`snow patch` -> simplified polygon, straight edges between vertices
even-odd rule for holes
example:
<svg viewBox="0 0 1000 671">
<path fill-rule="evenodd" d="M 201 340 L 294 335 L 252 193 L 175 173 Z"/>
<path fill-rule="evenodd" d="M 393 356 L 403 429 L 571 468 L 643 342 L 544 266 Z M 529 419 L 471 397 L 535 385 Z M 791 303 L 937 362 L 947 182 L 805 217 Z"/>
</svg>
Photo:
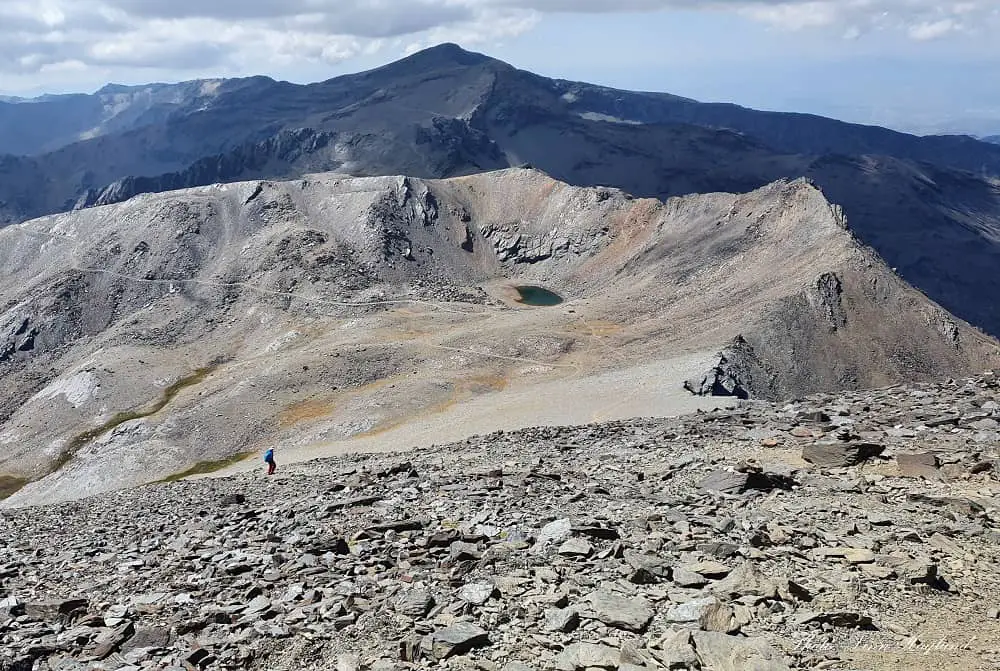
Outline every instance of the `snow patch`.
<svg viewBox="0 0 1000 671">
<path fill-rule="evenodd" d="M 580 117 L 588 120 L 633 125 L 643 125 L 641 121 L 629 120 L 601 113 L 595 112 L 585 112 L 579 114 Z"/>
<path fill-rule="evenodd" d="M 99 385 L 97 377 L 91 372 L 85 371 L 72 376 L 55 381 L 36 394 L 34 399 L 51 400 L 61 395 L 76 409 L 91 399 Z"/>
<path fill-rule="evenodd" d="M 203 82 L 200 89 L 200 96 L 214 96 L 218 95 L 219 89 L 222 83 L 222 80 L 209 80 Z"/>
<path fill-rule="evenodd" d="M 271 343 L 266 347 L 265 351 L 271 353 L 279 351 L 289 343 L 301 336 L 300 331 L 290 331 L 277 339 Z"/>
</svg>

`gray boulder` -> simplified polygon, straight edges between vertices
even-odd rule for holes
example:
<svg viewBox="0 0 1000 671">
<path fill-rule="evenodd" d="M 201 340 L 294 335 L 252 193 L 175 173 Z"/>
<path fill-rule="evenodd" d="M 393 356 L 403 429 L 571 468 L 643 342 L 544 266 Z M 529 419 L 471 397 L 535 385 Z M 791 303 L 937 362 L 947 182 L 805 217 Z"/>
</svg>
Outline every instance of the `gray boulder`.
<svg viewBox="0 0 1000 671">
<path fill-rule="evenodd" d="M 464 622 L 460 622 L 439 630 L 430 635 L 430 653 L 436 660 L 443 660 L 458 655 L 463 655 L 474 649 L 489 646 L 491 642 L 487 632 L 474 624 Z"/>
<path fill-rule="evenodd" d="M 603 644 L 597 644 L 585 642 L 569 644 L 556 659 L 555 667 L 561 671 L 576 671 L 580 669 L 607 669 L 611 670 L 618 669 L 621 661 L 621 654 L 619 650 Z"/>
<path fill-rule="evenodd" d="M 862 463 L 871 458 L 881 455 L 885 448 L 880 444 L 861 442 L 850 443 L 838 442 L 822 442 L 804 447 L 802 451 L 802 459 L 814 465 L 829 468 L 837 468 L 854 466 Z"/>
<path fill-rule="evenodd" d="M 580 616 L 590 619 L 595 619 L 611 627 L 642 633 L 652 620 L 654 613 L 648 602 L 642 598 L 628 598 L 603 589 L 587 595 L 585 599 L 585 604 L 580 610 Z"/>
<path fill-rule="evenodd" d="M 692 633 L 692 639 L 703 668 L 715 671 L 789 671 L 789 667 L 780 654 L 762 638 L 743 638 L 716 632 L 697 631 Z"/>
</svg>

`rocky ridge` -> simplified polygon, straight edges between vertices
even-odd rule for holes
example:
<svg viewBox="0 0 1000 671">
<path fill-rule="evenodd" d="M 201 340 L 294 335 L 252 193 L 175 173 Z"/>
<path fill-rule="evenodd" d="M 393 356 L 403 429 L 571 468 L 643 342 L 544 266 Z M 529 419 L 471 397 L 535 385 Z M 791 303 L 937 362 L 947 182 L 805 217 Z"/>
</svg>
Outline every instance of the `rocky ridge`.
<svg viewBox="0 0 1000 671">
<path fill-rule="evenodd" d="M 753 397 L 775 399 L 821 391 L 975 374 L 1000 364 L 1000 346 L 909 287 L 852 235 L 842 211 L 806 180 L 782 181 L 748 194 L 709 194 L 657 201 L 605 188 L 575 188 L 527 168 L 445 180 L 322 174 L 291 182 L 247 182 L 144 196 L 123 203 L 44 218 L 0 231 L 0 446 L 0 474 L 26 485 L 2 505 L 49 503 L 169 477 L 206 461 L 228 460 L 275 444 L 307 445 L 381 430 L 511 386 L 590 379 L 603 374 L 631 375 L 636 364 L 663 364 L 665 375 L 654 383 L 667 394 L 707 368 L 714 353 L 724 351 L 724 375 Z M 565 299 L 555 308 L 531 308 L 506 297 L 516 285 L 541 285 Z M 618 418 L 632 417 L 627 400 L 634 385 L 623 382 L 624 397 L 611 403 Z M 692 371 L 665 364 L 679 355 L 706 356 Z M 535 419 L 470 432 L 536 425 Z"/>
<path fill-rule="evenodd" d="M 352 456 L 285 467 L 272 479 L 259 473 L 146 487 L 57 506 L 0 511 L 0 666 L 4 671 L 194 669 L 482 669 L 488 671 L 690 669 L 1000 669 L 1000 451 L 1000 379 L 989 374 L 979 379 L 805 398 L 779 405 L 751 401 L 699 415 L 494 434 L 400 455 Z"/>
<path fill-rule="evenodd" d="M 31 156 L 52 152 L 68 145 L 110 134 L 125 133 L 147 126 L 166 123 L 173 117 L 195 114 L 206 109 L 220 96 L 238 94 L 241 88 L 262 84 L 263 78 L 188 81 L 175 84 L 152 84 L 137 86 L 108 85 L 90 95 L 84 94 L 50 95 L 29 99 L 0 99 L 0 154 Z"/>
</svg>

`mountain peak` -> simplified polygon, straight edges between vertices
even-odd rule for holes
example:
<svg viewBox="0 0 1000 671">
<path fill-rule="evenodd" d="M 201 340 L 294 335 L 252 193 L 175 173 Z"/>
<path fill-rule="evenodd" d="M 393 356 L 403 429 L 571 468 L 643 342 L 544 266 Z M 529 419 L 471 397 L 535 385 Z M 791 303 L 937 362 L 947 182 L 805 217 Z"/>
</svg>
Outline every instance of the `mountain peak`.
<svg viewBox="0 0 1000 671">
<path fill-rule="evenodd" d="M 480 53 L 468 51 L 456 43 L 442 43 L 416 52 L 407 57 L 386 66 L 388 68 L 395 68 L 411 66 L 426 69 L 440 67 L 462 66 L 467 67 L 481 65 L 487 63 L 499 63 L 502 62 Z"/>
<path fill-rule="evenodd" d="M 491 64 L 506 66 L 503 62 L 480 53 L 471 52 L 454 43 L 443 43 L 415 52 L 401 59 L 355 75 L 346 75 L 346 77 L 387 77 L 403 79 L 420 76 L 428 72 L 462 68 L 470 68 Z"/>
<path fill-rule="evenodd" d="M 152 82 L 146 84 L 130 85 L 114 83 L 108 83 L 93 94 L 97 96 L 124 95 L 146 91 L 147 92 L 181 87 L 190 82 L 167 83 L 163 82 Z"/>
<path fill-rule="evenodd" d="M 416 52 L 409 57 L 412 58 L 444 60 L 454 61 L 463 64 L 472 64 L 495 60 L 485 55 L 480 53 L 467 50 L 455 43 L 445 42 Z"/>
<path fill-rule="evenodd" d="M 113 83 L 109 83 L 96 91 L 94 95 L 100 96 L 105 95 L 116 95 L 131 92 L 139 87 Z"/>
</svg>

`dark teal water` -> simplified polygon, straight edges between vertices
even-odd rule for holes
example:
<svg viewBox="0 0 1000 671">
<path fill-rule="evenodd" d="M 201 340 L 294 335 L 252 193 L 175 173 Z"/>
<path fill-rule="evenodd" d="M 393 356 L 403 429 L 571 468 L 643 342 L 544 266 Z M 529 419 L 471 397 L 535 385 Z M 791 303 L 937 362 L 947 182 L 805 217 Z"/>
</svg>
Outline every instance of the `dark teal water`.
<svg viewBox="0 0 1000 671">
<path fill-rule="evenodd" d="M 518 291 L 520 297 L 517 301 L 525 305 L 536 306 L 554 306 L 563 303 L 563 298 L 557 294 L 541 287 L 535 286 L 518 286 L 514 288 Z"/>
</svg>

